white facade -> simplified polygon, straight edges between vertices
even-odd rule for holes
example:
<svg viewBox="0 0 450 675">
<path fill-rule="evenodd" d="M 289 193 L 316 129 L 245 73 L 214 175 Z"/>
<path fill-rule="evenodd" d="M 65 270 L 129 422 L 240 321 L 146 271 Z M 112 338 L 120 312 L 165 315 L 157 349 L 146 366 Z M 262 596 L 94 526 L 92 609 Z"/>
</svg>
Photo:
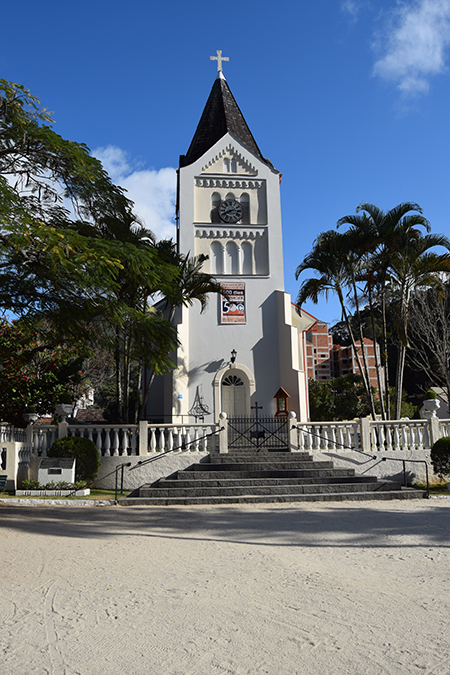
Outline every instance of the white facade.
<svg viewBox="0 0 450 675">
<path fill-rule="evenodd" d="M 273 415 L 276 411 L 275 395 L 281 386 L 290 394 L 289 409 L 295 411 L 300 419 L 307 420 L 307 383 L 303 332 L 309 324 L 308 320 L 297 315 L 284 288 L 279 174 L 270 163 L 254 153 L 231 131 L 227 132 L 193 162 L 181 163 L 178 180 L 179 224 L 178 240 L 180 253 L 194 255 L 204 254 L 209 257 L 204 266 L 204 271 L 212 273 L 223 284 L 235 284 L 241 296 L 235 306 L 235 317 L 223 313 L 221 296 L 210 297 L 208 309 L 201 315 L 199 305 L 180 309 L 176 318 L 181 345 L 176 354 L 176 371 L 164 377 L 164 388 L 159 385 L 151 397 L 154 411 L 159 399 L 159 410 L 164 400 L 165 422 L 171 416 L 174 421 L 180 421 L 192 411 L 192 406 L 201 399 L 211 413 L 204 415 L 205 421 L 216 420 L 222 411 L 231 416 L 252 416 L 251 408 L 257 401 L 260 415 Z M 218 215 L 218 206 L 226 200 L 238 205 L 238 212 L 226 222 Z M 236 361 L 231 363 L 231 350 L 237 351 Z M 230 298 L 224 310 L 233 305 Z M 232 96 L 227 84 L 225 94 Z"/>
</svg>

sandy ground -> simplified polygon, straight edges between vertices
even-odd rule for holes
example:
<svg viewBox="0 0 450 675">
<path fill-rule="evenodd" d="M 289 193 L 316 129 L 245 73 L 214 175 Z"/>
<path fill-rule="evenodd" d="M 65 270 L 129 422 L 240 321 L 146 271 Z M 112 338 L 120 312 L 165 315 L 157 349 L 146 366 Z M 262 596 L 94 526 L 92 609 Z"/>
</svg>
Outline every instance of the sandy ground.
<svg viewBox="0 0 450 675">
<path fill-rule="evenodd" d="M 0 675 L 223 675 L 345 674 L 450 674 L 450 500 L 352 503 L 145 508 L 97 507 L 81 508 L 1 506 Z"/>
</svg>

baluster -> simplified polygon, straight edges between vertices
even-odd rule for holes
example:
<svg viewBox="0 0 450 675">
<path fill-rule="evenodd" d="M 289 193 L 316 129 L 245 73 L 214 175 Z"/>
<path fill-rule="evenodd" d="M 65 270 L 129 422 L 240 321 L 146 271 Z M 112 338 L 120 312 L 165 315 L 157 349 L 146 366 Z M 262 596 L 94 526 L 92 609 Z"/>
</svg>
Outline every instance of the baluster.
<svg viewBox="0 0 450 675">
<path fill-rule="evenodd" d="M 396 423 L 394 426 L 394 450 L 396 451 L 400 451 L 400 442 L 398 426 Z"/>
<path fill-rule="evenodd" d="M 354 444 L 350 443 L 351 447 L 353 447 L 357 450 L 361 449 L 360 440 L 360 436 L 358 432 L 359 423 L 355 423 L 352 425 L 353 429 L 353 443 Z"/>
<path fill-rule="evenodd" d="M 100 458 L 102 455 L 102 436 L 101 429 L 95 428 L 94 430 L 96 434 L 96 444 Z"/>
<path fill-rule="evenodd" d="M 197 426 L 195 429 L 194 445 L 196 453 L 197 452 L 199 451 L 199 430 Z"/>
<path fill-rule="evenodd" d="M 385 450 L 391 452 L 392 450 L 392 433 L 391 424 L 389 424 L 385 426 Z"/>
<path fill-rule="evenodd" d="M 331 425 L 330 429 L 331 433 L 331 448 L 332 450 L 336 450 L 336 427 L 335 425 Z"/>
<path fill-rule="evenodd" d="M 214 452 L 215 452 L 216 448 L 216 436 L 214 433 L 211 437 L 211 451 Z M 207 449 L 207 445 L 206 448 L 204 449 Z M 214 431 L 214 428 L 213 429 Z"/>
<path fill-rule="evenodd" d="M 169 427 L 171 428 L 168 428 L 168 451 L 172 451 L 174 446 L 173 433 L 174 430 L 173 427 Z"/>
<path fill-rule="evenodd" d="M 111 452 L 110 451 L 111 445 L 110 430 L 108 429 L 104 429 L 105 437 L 104 446 L 105 456 L 111 456 Z"/>
<path fill-rule="evenodd" d="M 321 450 L 322 440 L 321 436 L 323 435 L 322 432 L 322 428 L 320 425 L 316 427 L 313 427 L 314 431 L 314 448 L 317 452 Z"/>
<path fill-rule="evenodd" d="M 160 452 L 164 452 L 165 448 L 165 443 L 164 430 L 161 426 L 160 430 L 159 441 L 159 446 Z"/>
<path fill-rule="evenodd" d="M 123 429 L 122 434 L 122 456 L 128 456 L 129 442 L 129 434 L 131 433 L 129 429 Z"/>
<path fill-rule="evenodd" d="M 151 431 L 150 448 L 152 453 L 156 452 L 156 428 L 152 426 Z"/>
<path fill-rule="evenodd" d="M 407 430 L 407 426 L 403 424 L 401 427 L 401 446 L 404 451 L 408 449 L 408 441 Z"/>
<path fill-rule="evenodd" d="M 134 427 L 130 432 L 130 445 L 131 449 L 130 454 L 132 455 L 136 455 L 137 453 L 137 431 Z"/>
<path fill-rule="evenodd" d="M 47 456 L 48 447 L 47 442 L 47 435 L 46 431 L 41 429 L 40 433 L 42 441 L 41 442 L 42 452 L 44 457 Z"/>
<path fill-rule="evenodd" d="M 417 449 L 418 443 L 417 444 L 418 436 L 418 429 L 417 424 L 412 423 L 410 422 L 407 427 L 409 435 L 409 446 L 410 450 L 414 450 Z"/>
<path fill-rule="evenodd" d="M 191 441 L 189 429 L 189 427 L 186 428 L 185 441 L 185 446 L 187 451 L 190 451 L 191 449 L 190 443 Z"/>
<path fill-rule="evenodd" d="M 87 431 L 87 436 L 88 440 L 93 441 L 93 431 L 92 427 L 89 427 Z"/>
<path fill-rule="evenodd" d="M 418 449 L 423 451 L 424 447 L 424 428 L 420 422 L 417 427 L 417 433 Z"/>
<path fill-rule="evenodd" d="M 207 452 L 208 438 L 208 433 L 212 430 L 209 428 L 204 428 L 202 434 L 203 432 L 202 441 L 202 451 Z"/>
<path fill-rule="evenodd" d="M 110 429 L 109 431 L 109 435 L 112 436 L 112 440 L 111 445 L 112 451 L 111 455 L 114 456 L 119 456 L 119 438 L 118 434 L 117 429 Z"/>
<path fill-rule="evenodd" d="M 384 424 L 381 424 L 379 428 L 379 450 L 385 451 L 385 434 L 386 428 Z"/>
<path fill-rule="evenodd" d="M 307 448 L 310 453 L 313 449 L 313 443 L 312 428 L 311 424 L 306 427 L 307 433 L 307 439 L 306 437 L 307 443 Z"/>
<path fill-rule="evenodd" d="M 343 426 L 344 425 L 341 424 L 337 425 L 337 437 L 336 441 L 338 445 L 338 450 L 344 450 L 344 441 L 343 430 Z"/>
<path fill-rule="evenodd" d="M 298 425 L 297 429 L 298 433 L 298 445 L 300 453 L 305 451 L 305 446 L 304 431 L 302 426 Z"/>
<path fill-rule="evenodd" d="M 182 441 L 183 443 L 182 436 L 182 429 L 183 428 L 179 427 L 175 429 L 176 439 L 176 446 L 179 452 L 180 451 L 181 453 L 182 445 Z"/>
<path fill-rule="evenodd" d="M 34 454 L 38 455 L 38 457 L 40 453 L 39 452 L 40 448 L 39 447 L 39 435 L 37 429 L 33 430 L 33 440 Z"/>
</svg>

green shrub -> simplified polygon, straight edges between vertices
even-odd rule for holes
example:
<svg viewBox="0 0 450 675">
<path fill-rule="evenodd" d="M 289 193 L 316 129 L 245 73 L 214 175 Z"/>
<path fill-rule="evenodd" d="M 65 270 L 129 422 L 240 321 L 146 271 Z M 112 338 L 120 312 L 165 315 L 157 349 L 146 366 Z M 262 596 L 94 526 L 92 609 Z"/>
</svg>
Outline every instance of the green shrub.
<svg viewBox="0 0 450 675">
<path fill-rule="evenodd" d="M 430 457 L 434 473 L 440 477 L 443 481 L 444 476 L 450 476 L 450 437 L 443 437 L 436 441 L 432 447 Z"/>
<path fill-rule="evenodd" d="M 22 489 L 27 490 L 36 490 L 40 488 L 40 484 L 38 480 L 28 480 L 26 479 L 22 481 Z"/>
<path fill-rule="evenodd" d="M 61 393 L 58 399 L 58 403 L 63 404 L 72 404 L 72 397 L 67 393 Z"/>
<path fill-rule="evenodd" d="M 93 482 L 97 476 L 100 466 L 100 459 L 96 445 L 91 440 L 81 437 L 69 437 L 56 440 L 48 452 L 48 457 L 57 457 L 76 458 L 76 464 L 75 469 L 76 477 L 76 481 L 82 481 Z"/>
<path fill-rule="evenodd" d="M 25 413 L 37 413 L 37 409 L 36 406 L 32 405 L 28 406 L 27 406 L 25 410 Z"/>
<path fill-rule="evenodd" d="M 424 398 L 425 400 L 436 399 L 437 399 L 437 395 L 435 391 L 431 390 L 427 390 L 425 393 Z"/>
</svg>

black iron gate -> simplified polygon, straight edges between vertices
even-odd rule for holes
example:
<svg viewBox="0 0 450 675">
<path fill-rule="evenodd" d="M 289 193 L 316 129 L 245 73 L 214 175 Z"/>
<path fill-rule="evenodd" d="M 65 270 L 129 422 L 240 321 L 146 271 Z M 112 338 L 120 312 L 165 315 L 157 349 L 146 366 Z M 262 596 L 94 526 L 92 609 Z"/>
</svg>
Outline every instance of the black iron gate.
<svg viewBox="0 0 450 675">
<path fill-rule="evenodd" d="M 228 421 L 228 450 L 236 450 L 253 449 L 257 451 L 287 451 L 289 448 L 289 426 L 287 417 L 256 417 L 254 418 L 230 418 Z"/>
</svg>

